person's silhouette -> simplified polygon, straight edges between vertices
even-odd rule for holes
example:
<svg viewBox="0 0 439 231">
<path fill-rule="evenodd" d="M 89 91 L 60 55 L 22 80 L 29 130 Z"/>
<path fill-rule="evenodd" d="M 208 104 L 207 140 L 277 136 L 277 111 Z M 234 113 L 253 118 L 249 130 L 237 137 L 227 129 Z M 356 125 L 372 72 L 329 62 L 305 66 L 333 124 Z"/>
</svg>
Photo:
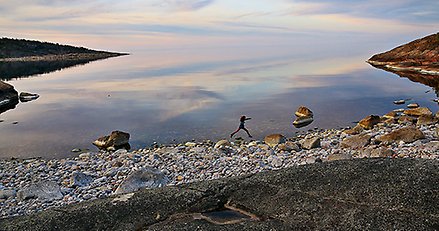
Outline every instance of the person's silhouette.
<svg viewBox="0 0 439 231">
<path fill-rule="evenodd" d="M 242 129 L 247 133 L 250 138 L 252 138 L 251 134 L 249 132 L 245 127 L 245 122 L 246 120 L 250 120 L 252 118 L 248 118 L 245 116 L 241 116 L 240 121 L 240 123 L 238 129 L 232 133 L 231 132 L 230 138 L 231 138 L 241 129 Z"/>
</svg>

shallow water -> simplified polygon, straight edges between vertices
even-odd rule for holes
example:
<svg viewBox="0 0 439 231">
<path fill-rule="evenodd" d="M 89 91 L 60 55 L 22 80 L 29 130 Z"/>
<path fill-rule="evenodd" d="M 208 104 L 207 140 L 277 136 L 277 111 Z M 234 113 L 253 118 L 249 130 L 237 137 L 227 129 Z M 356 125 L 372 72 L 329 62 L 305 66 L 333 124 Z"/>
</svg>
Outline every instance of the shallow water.
<svg viewBox="0 0 439 231">
<path fill-rule="evenodd" d="M 116 57 L 58 71 L 9 81 L 17 90 L 41 94 L 40 98 L 34 101 L 18 104 L 16 108 L 0 114 L 0 148 L 0 158 L 41 156 L 58 158 L 78 155 L 69 151 L 74 148 L 98 150 L 90 144 L 95 139 L 114 130 L 121 130 L 131 133 L 131 148 L 142 148 L 150 145 L 154 142 L 167 143 L 207 139 L 215 140 L 227 137 L 239 124 L 239 116 L 246 115 L 253 118 L 245 124 L 254 137 L 258 140 L 271 133 L 280 133 L 292 137 L 296 132 L 315 128 L 333 128 L 348 126 L 370 114 L 383 114 L 402 106 L 392 104 L 394 99 L 409 99 L 429 108 L 436 113 L 438 105 L 432 101 L 436 96 L 432 88 L 372 67 L 365 62 L 373 53 L 360 49 L 355 52 L 344 51 L 335 54 L 331 51 L 310 53 L 278 49 L 267 50 L 243 48 L 224 49 L 174 49 L 132 52 L 129 56 Z M 315 119 L 311 125 L 298 129 L 292 126 L 295 108 L 304 104 L 313 111 Z M 247 138 L 243 131 L 236 135 Z"/>
</svg>

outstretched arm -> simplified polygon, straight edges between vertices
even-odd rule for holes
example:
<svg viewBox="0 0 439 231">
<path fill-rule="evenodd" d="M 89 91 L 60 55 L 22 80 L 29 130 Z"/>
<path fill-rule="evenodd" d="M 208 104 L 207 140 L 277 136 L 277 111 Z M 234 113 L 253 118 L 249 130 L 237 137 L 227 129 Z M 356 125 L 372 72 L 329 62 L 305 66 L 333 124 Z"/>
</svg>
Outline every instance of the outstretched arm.
<svg viewBox="0 0 439 231">
<path fill-rule="evenodd" d="M 252 118 L 247 118 L 244 120 L 250 120 Z"/>
</svg>

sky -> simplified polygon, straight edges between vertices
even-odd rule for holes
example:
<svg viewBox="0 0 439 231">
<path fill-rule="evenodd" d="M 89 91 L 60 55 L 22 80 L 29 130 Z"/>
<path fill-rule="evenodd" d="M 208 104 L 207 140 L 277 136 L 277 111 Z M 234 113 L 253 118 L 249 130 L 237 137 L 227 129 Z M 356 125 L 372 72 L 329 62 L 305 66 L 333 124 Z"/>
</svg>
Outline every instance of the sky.
<svg viewBox="0 0 439 231">
<path fill-rule="evenodd" d="M 439 28 L 439 1 L 435 0 L 330 0 L 173 0 L 7 0 L 0 0 L 0 36 L 42 40 L 103 49 L 130 51 L 141 46 L 145 49 L 198 46 L 202 47 L 219 46 L 266 46 L 274 44 L 305 43 L 310 40 L 356 40 L 360 39 L 369 40 L 377 37 L 385 39 L 402 37 L 409 40 L 437 32 Z"/>
</svg>

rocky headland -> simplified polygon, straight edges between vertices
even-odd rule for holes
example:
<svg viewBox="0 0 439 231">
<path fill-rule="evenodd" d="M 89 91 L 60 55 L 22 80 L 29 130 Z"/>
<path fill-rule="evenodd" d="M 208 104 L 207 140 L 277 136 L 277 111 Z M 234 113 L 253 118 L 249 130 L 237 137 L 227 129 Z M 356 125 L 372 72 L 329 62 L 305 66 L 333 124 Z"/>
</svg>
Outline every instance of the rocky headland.
<svg viewBox="0 0 439 231">
<path fill-rule="evenodd" d="M 389 71 L 399 75 L 399 76 L 408 78 L 413 81 L 422 83 L 439 90 L 439 33 L 436 33 L 400 46 L 386 52 L 372 56 L 367 62 L 375 67 Z"/>
</svg>

